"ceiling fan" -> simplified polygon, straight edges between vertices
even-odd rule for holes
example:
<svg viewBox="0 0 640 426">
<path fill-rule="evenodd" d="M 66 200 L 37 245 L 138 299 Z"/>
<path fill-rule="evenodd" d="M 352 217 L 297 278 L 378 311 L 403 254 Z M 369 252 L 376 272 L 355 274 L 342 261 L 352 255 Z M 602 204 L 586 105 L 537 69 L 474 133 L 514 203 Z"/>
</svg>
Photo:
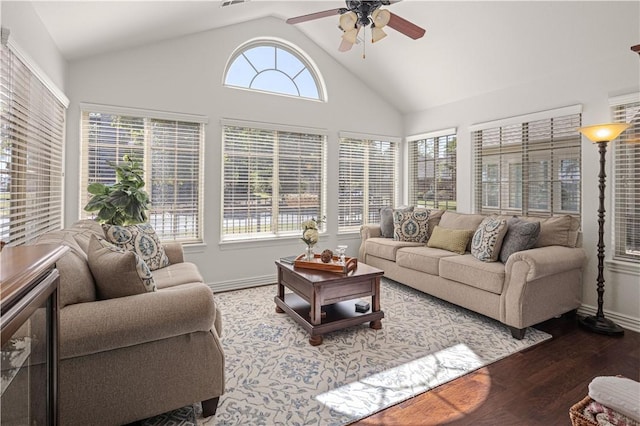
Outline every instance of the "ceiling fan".
<svg viewBox="0 0 640 426">
<path fill-rule="evenodd" d="M 360 1 L 346 0 L 346 8 L 337 8 L 286 19 L 288 24 L 295 24 L 340 14 L 339 27 L 343 32 L 342 41 L 338 50 L 343 51 L 349 51 L 356 42 L 358 34 L 361 28 L 365 28 L 370 25 L 371 29 L 372 42 L 376 42 L 387 36 L 381 28 L 388 26 L 405 35 L 415 40 L 424 36 L 426 30 L 380 7 L 395 3 L 401 0 Z"/>
</svg>

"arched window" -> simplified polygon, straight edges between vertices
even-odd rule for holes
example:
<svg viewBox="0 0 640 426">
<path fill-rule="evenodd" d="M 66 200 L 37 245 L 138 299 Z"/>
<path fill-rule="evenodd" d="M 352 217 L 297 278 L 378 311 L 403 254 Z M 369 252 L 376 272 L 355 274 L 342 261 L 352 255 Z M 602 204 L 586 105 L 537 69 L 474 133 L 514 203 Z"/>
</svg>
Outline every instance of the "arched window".
<svg viewBox="0 0 640 426">
<path fill-rule="evenodd" d="M 270 39 L 259 39 L 250 41 L 239 47 L 231 57 L 226 70 L 224 82 L 225 86 L 249 89 L 257 91 L 274 93 L 310 99 L 326 100 L 325 90 L 319 73 L 311 61 L 301 51 L 282 41 Z"/>
</svg>

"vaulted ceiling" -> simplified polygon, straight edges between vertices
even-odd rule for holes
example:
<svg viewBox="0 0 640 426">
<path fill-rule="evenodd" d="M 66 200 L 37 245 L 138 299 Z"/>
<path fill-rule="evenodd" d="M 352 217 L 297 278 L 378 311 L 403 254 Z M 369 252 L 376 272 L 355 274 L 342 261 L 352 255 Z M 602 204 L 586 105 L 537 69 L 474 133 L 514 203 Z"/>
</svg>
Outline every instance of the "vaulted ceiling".
<svg viewBox="0 0 640 426">
<path fill-rule="evenodd" d="M 386 30 L 388 37 L 373 45 L 366 41 L 366 59 L 362 58 L 362 42 L 347 53 L 338 52 L 341 32 L 338 28 L 338 15 L 298 24 L 298 29 L 403 113 L 411 113 L 486 93 L 502 90 L 568 70 L 588 67 L 596 54 L 601 61 L 613 52 L 627 51 L 640 42 L 640 2 L 542 1 L 485 2 L 404 0 L 384 7 L 426 29 L 426 35 L 418 40 L 413 40 L 391 29 Z M 222 1 L 54 1 L 32 2 L 35 9 L 65 58 L 72 61 L 89 56 L 270 16 L 285 20 L 291 17 L 345 6 L 344 1 L 272 1 L 252 0 L 222 7 Z M 636 27 L 620 26 L 620 20 L 628 22 L 630 13 Z"/>
</svg>

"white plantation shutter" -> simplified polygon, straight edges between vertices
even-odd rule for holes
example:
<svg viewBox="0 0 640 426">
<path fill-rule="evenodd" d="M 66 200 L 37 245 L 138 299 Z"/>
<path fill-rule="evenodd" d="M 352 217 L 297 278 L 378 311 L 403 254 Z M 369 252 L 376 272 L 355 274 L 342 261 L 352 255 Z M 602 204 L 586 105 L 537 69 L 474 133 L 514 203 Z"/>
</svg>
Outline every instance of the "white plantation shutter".
<svg viewBox="0 0 640 426">
<path fill-rule="evenodd" d="M 580 215 L 581 207 L 581 138 L 576 129 L 581 126 L 581 114 L 578 107 L 569 107 L 561 110 L 549 111 L 525 117 L 517 117 L 501 122 L 472 126 L 474 149 L 475 191 L 475 206 L 478 213 L 487 214 L 491 213 L 545 217 L 560 214 Z"/>
<path fill-rule="evenodd" d="M 303 221 L 324 216 L 326 136 L 319 131 L 273 126 L 264 124 L 223 121 L 223 187 L 222 240 L 235 240 L 261 238 L 297 234 Z"/>
<path fill-rule="evenodd" d="M 614 244 L 614 258 L 631 262 L 640 263 L 640 98 L 640 94 L 616 99 L 612 102 L 612 115 L 615 122 L 631 123 L 630 127 L 620 135 L 613 145 L 614 159 Z"/>
<path fill-rule="evenodd" d="M 456 188 L 456 179 L 457 167 L 456 162 L 457 146 L 456 129 L 448 129 L 443 131 L 433 132 L 408 138 L 409 194 L 409 205 L 433 209 L 456 210 L 457 205 Z"/>
<path fill-rule="evenodd" d="M 340 138 L 339 155 L 339 232 L 347 232 L 358 231 L 361 225 L 371 223 L 380 223 L 380 209 L 385 206 L 395 206 L 398 195 L 397 162 L 398 156 L 398 141 L 382 137 L 360 137 L 343 133 Z"/>
<path fill-rule="evenodd" d="M 203 172 L 202 168 L 204 125 L 205 119 L 201 117 L 167 113 L 155 113 L 158 118 L 153 117 L 154 112 L 84 104 L 82 114 L 82 143 L 81 194 L 80 201 L 81 217 L 91 217 L 83 208 L 91 196 L 86 190 L 89 183 L 98 182 L 112 185 L 115 181 L 115 172 L 108 164 L 122 162 L 124 155 L 128 155 L 143 164 L 146 191 L 150 194 L 151 208 L 148 213 L 149 221 L 162 240 L 171 240 L 186 243 L 202 242 L 202 186 Z"/>
<path fill-rule="evenodd" d="M 63 195 L 63 157 L 65 114 L 65 106 L 16 54 L 3 44 L 1 49 L 0 98 L 1 111 L 0 174 L 0 240 L 11 245 L 17 245 L 31 241 L 41 234 L 62 227 Z"/>
</svg>

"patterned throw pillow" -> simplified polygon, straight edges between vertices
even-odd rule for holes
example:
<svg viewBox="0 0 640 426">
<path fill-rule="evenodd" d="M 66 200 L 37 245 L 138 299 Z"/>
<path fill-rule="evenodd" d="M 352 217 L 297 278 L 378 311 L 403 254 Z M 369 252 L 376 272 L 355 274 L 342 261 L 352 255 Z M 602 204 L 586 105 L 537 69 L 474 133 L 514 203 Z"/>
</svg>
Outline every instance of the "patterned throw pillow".
<svg viewBox="0 0 640 426">
<path fill-rule="evenodd" d="M 394 238 L 394 226 L 393 215 L 394 209 L 389 206 L 385 206 L 380 209 L 380 220 L 381 236 L 385 238 Z M 414 210 L 414 206 L 409 206 L 407 207 L 398 207 L 396 210 L 409 212 Z"/>
<path fill-rule="evenodd" d="M 436 225 L 427 243 L 427 247 L 437 248 L 453 252 L 459 254 L 465 254 L 467 245 L 474 231 L 463 229 L 452 229 L 446 228 Z"/>
<path fill-rule="evenodd" d="M 139 255 L 148 266 L 150 270 L 160 269 L 169 265 L 169 261 L 164 249 L 153 227 L 147 223 L 133 225 L 123 226 L 104 224 L 102 226 L 107 240 L 117 246 L 131 251 Z"/>
<path fill-rule="evenodd" d="M 541 228 L 540 222 L 530 222 L 522 220 L 516 217 L 512 217 L 507 220 L 508 229 L 503 241 L 502 247 L 500 253 L 500 261 L 506 263 L 509 256 L 516 252 L 530 249 L 534 247 L 537 241 Z"/>
<path fill-rule="evenodd" d="M 394 228 L 394 240 L 401 241 L 425 243 L 428 238 L 428 210 L 422 210 L 406 211 L 400 210 L 394 210 L 393 216 Z"/>
<path fill-rule="evenodd" d="M 494 262 L 498 260 L 503 239 L 507 231 L 507 219 L 490 216 L 482 220 L 473 236 L 471 247 L 471 254 L 478 259 L 485 262 Z"/>
<path fill-rule="evenodd" d="M 88 264 L 95 281 L 98 292 L 102 299 L 108 299 L 122 297 L 156 291 L 156 286 L 151 272 L 145 262 L 135 253 L 118 247 L 97 236 L 92 235 L 89 242 Z"/>
</svg>

